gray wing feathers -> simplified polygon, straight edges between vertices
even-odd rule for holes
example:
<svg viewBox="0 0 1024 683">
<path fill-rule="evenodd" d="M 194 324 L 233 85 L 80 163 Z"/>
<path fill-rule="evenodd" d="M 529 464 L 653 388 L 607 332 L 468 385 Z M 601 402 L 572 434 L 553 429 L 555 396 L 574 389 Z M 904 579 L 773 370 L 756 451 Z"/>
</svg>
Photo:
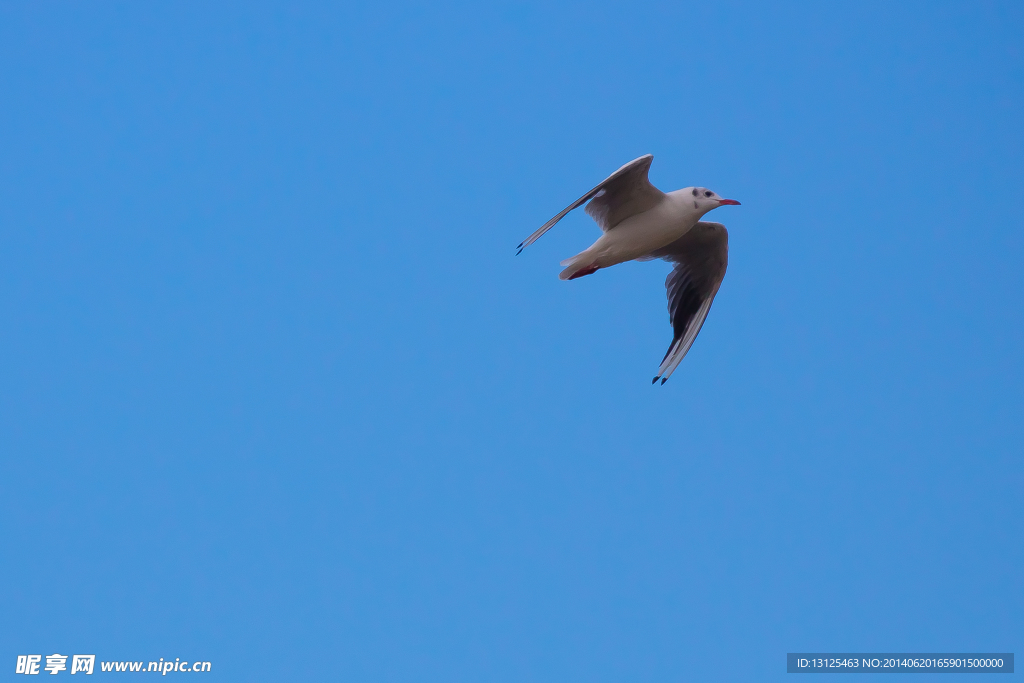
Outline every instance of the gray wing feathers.
<svg viewBox="0 0 1024 683">
<path fill-rule="evenodd" d="M 625 166 L 607 179 L 600 186 L 603 191 L 596 194 L 584 210 L 596 222 L 603 231 L 608 231 L 629 217 L 652 209 L 665 195 L 650 183 L 648 174 L 653 159 L 653 155 L 646 155 Z"/>
<path fill-rule="evenodd" d="M 645 211 L 653 207 L 664 195 L 648 181 L 648 172 L 653 160 L 653 155 L 645 155 L 626 164 L 547 222 L 522 242 L 518 247 L 519 251 L 533 243 L 571 211 L 589 201 L 586 211 L 605 232 L 629 216 Z"/>
<path fill-rule="evenodd" d="M 695 227 L 673 243 L 652 253 L 652 257 L 661 258 L 676 264 L 666 281 L 670 319 L 674 333 L 673 340 L 662 362 L 655 380 L 661 378 L 663 384 L 681 362 L 692 345 L 706 318 L 725 274 L 728 257 L 728 234 L 724 226 L 717 223 L 699 222 Z"/>
<path fill-rule="evenodd" d="M 691 318 L 691 323 L 686 328 L 682 337 L 675 337 L 659 368 L 655 381 L 660 378 L 664 384 L 681 362 L 691 347 L 703 325 L 709 312 L 713 300 L 713 296 L 702 302 L 700 306 Z"/>
</svg>

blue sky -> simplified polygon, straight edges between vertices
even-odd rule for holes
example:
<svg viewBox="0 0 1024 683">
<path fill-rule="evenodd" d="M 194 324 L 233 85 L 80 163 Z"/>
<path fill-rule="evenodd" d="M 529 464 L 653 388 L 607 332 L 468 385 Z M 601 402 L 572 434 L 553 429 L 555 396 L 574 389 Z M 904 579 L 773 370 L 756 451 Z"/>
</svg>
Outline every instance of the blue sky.
<svg viewBox="0 0 1024 683">
<path fill-rule="evenodd" d="M 1024 11 L 1019 3 L 540 3 L 288 3 L 6 3 L 0 11 L 0 666 L 11 677 L 17 654 L 94 653 L 99 660 L 208 659 L 208 680 L 480 681 L 781 680 L 787 651 L 1021 652 L 1024 648 L 1024 360 L 1024 132 Z M 629 263 L 571 283 L 558 281 L 559 261 L 587 247 L 599 231 L 580 211 L 516 258 L 515 244 L 623 162 L 653 152 L 652 181 L 664 190 L 701 184 L 744 203 L 710 214 L 730 227 L 730 270 L 694 348 L 665 387 L 649 384 L 671 337 L 663 289 L 667 263 Z"/>
</svg>

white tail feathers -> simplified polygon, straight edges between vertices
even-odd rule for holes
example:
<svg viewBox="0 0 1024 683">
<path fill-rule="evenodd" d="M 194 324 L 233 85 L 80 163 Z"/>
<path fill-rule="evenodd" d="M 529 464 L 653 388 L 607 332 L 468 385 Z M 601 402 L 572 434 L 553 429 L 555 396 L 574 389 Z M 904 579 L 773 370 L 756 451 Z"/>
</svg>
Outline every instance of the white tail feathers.
<svg viewBox="0 0 1024 683">
<path fill-rule="evenodd" d="M 566 267 L 559 275 L 559 279 L 564 280 L 572 279 L 573 275 L 594 265 L 592 264 L 593 256 L 587 250 L 563 261 L 559 264 Z"/>
</svg>

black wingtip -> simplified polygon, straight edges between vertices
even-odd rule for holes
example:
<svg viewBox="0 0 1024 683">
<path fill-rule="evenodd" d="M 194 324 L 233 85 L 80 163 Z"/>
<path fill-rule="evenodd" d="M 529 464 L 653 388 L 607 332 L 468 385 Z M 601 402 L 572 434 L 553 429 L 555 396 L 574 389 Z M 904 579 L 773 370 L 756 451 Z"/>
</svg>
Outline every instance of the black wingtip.
<svg viewBox="0 0 1024 683">
<path fill-rule="evenodd" d="M 667 377 L 663 378 L 662 377 L 661 383 L 663 386 L 666 381 L 667 383 Z"/>
<path fill-rule="evenodd" d="M 652 381 L 652 384 L 655 384 L 660 377 L 661 376 L 655 376 Z"/>
<path fill-rule="evenodd" d="M 518 247 L 518 251 L 516 252 L 516 256 L 517 256 L 522 253 L 523 250 L 522 247 Z"/>
</svg>

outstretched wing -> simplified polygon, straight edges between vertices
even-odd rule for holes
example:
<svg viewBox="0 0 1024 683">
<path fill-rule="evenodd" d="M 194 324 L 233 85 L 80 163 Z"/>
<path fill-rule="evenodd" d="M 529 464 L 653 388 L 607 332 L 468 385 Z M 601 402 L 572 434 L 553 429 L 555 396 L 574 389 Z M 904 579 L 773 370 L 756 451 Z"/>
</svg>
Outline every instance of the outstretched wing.
<svg viewBox="0 0 1024 683">
<path fill-rule="evenodd" d="M 674 333 L 673 340 L 653 381 L 661 379 L 663 384 L 678 366 L 692 345 L 706 318 L 726 272 L 728 257 L 728 232 L 721 223 L 699 222 L 693 228 L 677 240 L 651 254 L 654 258 L 662 258 L 676 265 L 666 280 L 669 314 Z"/>
<path fill-rule="evenodd" d="M 647 154 L 626 164 L 584 195 L 551 219 L 518 245 L 518 253 L 538 239 L 571 211 L 589 201 L 586 211 L 605 232 L 630 216 L 647 211 L 659 202 L 665 195 L 649 182 L 648 174 L 654 155 Z"/>
</svg>

